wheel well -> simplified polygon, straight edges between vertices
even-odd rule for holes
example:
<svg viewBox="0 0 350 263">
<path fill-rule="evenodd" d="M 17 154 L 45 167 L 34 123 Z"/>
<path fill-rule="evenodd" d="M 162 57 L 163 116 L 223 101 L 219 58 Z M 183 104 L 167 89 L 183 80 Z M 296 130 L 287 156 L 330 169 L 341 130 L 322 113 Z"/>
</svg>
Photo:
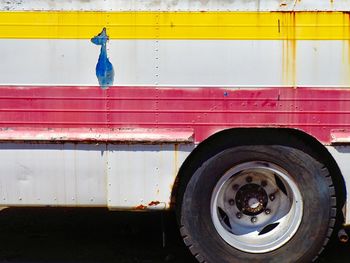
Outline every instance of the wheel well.
<svg viewBox="0 0 350 263">
<path fill-rule="evenodd" d="M 181 204 L 182 200 L 182 196 L 185 190 L 186 186 L 192 175 L 202 163 L 222 151 L 230 147 L 246 145 L 282 145 L 296 148 L 305 152 L 326 166 L 330 172 L 335 187 L 337 198 L 337 208 L 339 215 L 346 199 L 346 192 L 345 183 L 338 166 L 335 160 L 325 147 L 316 139 L 310 135 L 300 130 L 287 128 L 234 128 L 221 131 L 211 136 L 197 146 L 188 157 L 180 168 L 177 178 L 172 191 L 172 204 L 177 210 L 180 207 L 175 204 Z"/>
</svg>

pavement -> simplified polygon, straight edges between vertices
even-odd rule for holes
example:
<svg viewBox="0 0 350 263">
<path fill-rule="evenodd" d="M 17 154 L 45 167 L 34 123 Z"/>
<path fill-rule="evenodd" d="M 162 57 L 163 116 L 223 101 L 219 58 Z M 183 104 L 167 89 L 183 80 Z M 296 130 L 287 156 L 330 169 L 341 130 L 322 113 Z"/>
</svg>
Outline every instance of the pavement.
<svg viewBox="0 0 350 263">
<path fill-rule="evenodd" d="M 6 209 L 0 212 L 0 262 L 23 263 L 112 263 L 158 263 L 162 262 L 181 263 L 195 263 L 195 261 L 184 245 L 178 232 L 174 213 L 110 212 L 105 209 L 64 209 L 60 208 L 32 209 L 23 208 L 21 209 Z M 334 238 L 319 260 L 320 263 L 331 262 L 341 263 L 350 262 L 350 244 L 342 244 Z M 161 229 L 165 229 L 165 238 Z"/>
</svg>

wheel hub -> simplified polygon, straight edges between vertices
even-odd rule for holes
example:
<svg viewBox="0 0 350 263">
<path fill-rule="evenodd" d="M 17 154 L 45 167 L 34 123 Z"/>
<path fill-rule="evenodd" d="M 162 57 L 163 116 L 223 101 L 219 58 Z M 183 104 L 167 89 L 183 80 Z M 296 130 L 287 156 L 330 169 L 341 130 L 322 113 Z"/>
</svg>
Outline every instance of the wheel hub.
<svg viewBox="0 0 350 263">
<path fill-rule="evenodd" d="M 264 188 L 259 185 L 252 183 L 245 185 L 239 189 L 236 195 L 235 200 L 236 198 L 237 207 L 242 213 L 246 215 L 253 216 L 257 215 L 263 212 L 267 206 L 268 202 L 268 196 Z"/>
<path fill-rule="evenodd" d="M 227 171 L 221 178 L 214 189 L 211 202 L 212 206 L 211 212 L 214 225 L 220 236 L 230 245 L 242 251 L 254 253 L 264 253 L 275 250 L 287 242 L 294 234 L 298 228 L 302 217 L 302 200 L 300 191 L 288 173 L 280 167 L 270 163 L 258 161 L 253 161 L 240 164 Z"/>
</svg>

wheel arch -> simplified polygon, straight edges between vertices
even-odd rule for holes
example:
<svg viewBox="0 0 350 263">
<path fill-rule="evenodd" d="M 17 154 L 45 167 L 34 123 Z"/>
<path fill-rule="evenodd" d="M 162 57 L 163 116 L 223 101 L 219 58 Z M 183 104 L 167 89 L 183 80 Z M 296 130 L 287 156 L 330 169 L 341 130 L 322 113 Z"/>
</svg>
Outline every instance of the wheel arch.
<svg viewBox="0 0 350 263">
<path fill-rule="evenodd" d="M 338 165 L 333 157 L 324 145 L 314 137 L 298 129 L 284 128 L 233 128 L 220 131 L 212 135 L 198 145 L 186 159 L 180 168 L 172 191 L 171 202 L 172 206 L 177 210 L 182 201 L 182 196 L 191 177 L 198 167 L 206 160 L 218 153 L 230 147 L 248 145 L 280 145 L 292 147 L 303 151 L 325 165 L 328 169 L 332 177 L 336 192 L 337 200 L 337 209 L 338 213 L 337 217 L 342 216 L 342 208 L 346 200 L 346 189 L 345 182 Z"/>
</svg>

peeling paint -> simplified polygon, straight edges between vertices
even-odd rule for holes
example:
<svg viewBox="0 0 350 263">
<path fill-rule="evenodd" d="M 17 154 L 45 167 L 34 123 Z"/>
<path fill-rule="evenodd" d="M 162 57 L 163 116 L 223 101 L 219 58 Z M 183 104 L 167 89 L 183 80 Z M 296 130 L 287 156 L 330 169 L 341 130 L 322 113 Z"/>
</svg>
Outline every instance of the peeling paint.
<svg viewBox="0 0 350 263">
<path fill-rule="evenodd" d="M 24 142 L 22 141 L 39 142 L 79 142 L 98 142 L 125 143 L 131 144 L 136 143 L 152 144 L 183 143 L 192 143 L 194 140 L 194 136 L 193 129 L 152 129 L 132 128 L 128 129 L 106 128 L 59 128 L 55 129 L 35 128 L 0 128 L 0 141 L 17 141 Z"/>
<path fill-rule="evenodd" d="M 144 210 L 148 207 L 143 205 L 139 205 L 135 207 L 134 210 Z"/>
<path fill-rule="evenodd" d="M 148 206 L 156 206 L 160 204 L 160 202 L 158 201 L 153 201 L 149 203 Z"/>
<path fill-rule="evenodd" d="M 102 89 L 106 89 L 111 86 L 113 85 L 114 79 L 114 69 L 107 55 L 107 42 L 109 38 L 106 32 L 106 28 L 102 28 L 104 29 L 96 36 L 91 39 L 91 42 L 95 44 L 95 45 L 99 45 L 101 46 L 100 53 L 96 67 L 96 75 L 98 79 L 100 85 Z"/>
</svg>

